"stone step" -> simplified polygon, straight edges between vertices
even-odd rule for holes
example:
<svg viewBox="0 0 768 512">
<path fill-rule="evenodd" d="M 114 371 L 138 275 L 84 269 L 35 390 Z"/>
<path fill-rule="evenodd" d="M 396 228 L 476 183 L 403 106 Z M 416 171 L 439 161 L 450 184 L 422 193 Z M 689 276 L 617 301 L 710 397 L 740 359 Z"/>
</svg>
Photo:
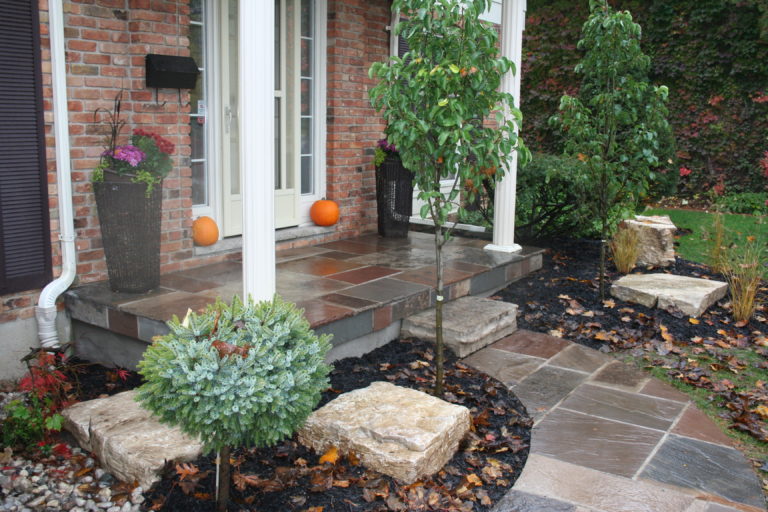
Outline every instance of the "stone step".
<svg viewBox="0 0 768 512">
<path fill-rule="evenodd" d="M 421 477 L 432 475 L 445 465 L 453 456 L 471 424 L 470 413 L 466 407 L 449 403 L 420 391 L 394 385 L 387 382 L 374 382 L 370 386 L 343 394 L 312 413 L 298 433 L 298 438 L 301 443 L 321 454 L 331 447 L 336 447 L 343 455 L 353 451 L 365 466 L 409 484 Z"/>
<path fill-rule="evenodd" d="M 512 333 L 517 329 L 516 318 L 518 308 L 515 304 L 472 296 L 466 296 L 444 304 L 443 310 L 443 334 L 444 342 L 458 357 L 462 358 Z M 401 337 L 414 337 L 431 341 L 435 341 L 435 307 L 405 318 L 401 328 Z"/>
<path fill-rule="evenodd" d="M 656 307 L 662 309 L 675 308 L 692 317 L 697 317 L 713 304 L 725 296 L 729 287 L 726 282 L 681 276 L 663 273 L 652 274 L 631 274 L 618 279 L 611 287 L 611 294 L 616 298 L 648 307 Z"/>
<path fill-rule="evenodd" d="M 193 460 L 200 456 L 202 449 L 201 443 L 183 434 L 179 428 L 173 428 L 162 424 L 135 400 L 136 391 L 127 391 L 112 396 L 78 403 L 64 409 L 65 428 L 73 434 L 82 448 L 92 452 L 100 461 L 103 467 L 119 479 L 126 482 L 137 482 L 146 490 L 159 478 L 166 461 L 180 462 Z"/>
</svg>

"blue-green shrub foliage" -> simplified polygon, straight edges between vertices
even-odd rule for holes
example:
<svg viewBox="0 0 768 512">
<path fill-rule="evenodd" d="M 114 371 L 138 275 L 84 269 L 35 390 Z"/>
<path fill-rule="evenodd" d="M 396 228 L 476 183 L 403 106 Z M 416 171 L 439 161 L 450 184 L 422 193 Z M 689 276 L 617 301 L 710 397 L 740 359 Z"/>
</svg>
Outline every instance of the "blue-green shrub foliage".
<svg viewBox="0 0 768 512">
<path fill-rule="evenodd" d="M 276 296 L 273 300 L 256 303 L 250 299 L 245 303 L 235 297 L 229 306 L 219 301 L 201 314 L 190 314 L 182 325 L 176 317 L 169 323 L 170 333 L 156 341 L 147 349 L 138 369 L 146 381 L 138 390 L 137 400 L 166 424 L 179 426 L 185 433 L 202 441 L 206 451 L 218 450 L 226 446 L 269 446 L 291 435 L 306 419 L 318 402 L 322 390 L 327 388 L 330 367 L 323 362 L 330 347 L 329 335 L 316 336 L 301 312 L 295 305 Z M 240 352 L 221 356 L 217 342 L 227 343 L 230 349 L 238 348 Z"/>
</svg>

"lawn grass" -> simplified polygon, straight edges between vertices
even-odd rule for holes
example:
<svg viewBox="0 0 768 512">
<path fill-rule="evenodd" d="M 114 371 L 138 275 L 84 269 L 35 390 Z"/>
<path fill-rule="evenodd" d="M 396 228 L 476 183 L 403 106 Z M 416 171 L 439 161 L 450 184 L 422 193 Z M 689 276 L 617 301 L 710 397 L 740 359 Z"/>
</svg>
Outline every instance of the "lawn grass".
<svg viewBox="0 0 768 512">
<path fill-rule="evenodd" d="M 642 215 L 668 215 L 674 224 L 681 229 L 690 230 L 690 233 L 680 237 L 677 252 L 682 258 L 699 263 L 709 264 L 708 252 L 710 247 L 709 237 L 713 231 L 714 213 L 702 211 L 675 209 L 648 208 L 644 211 Z M 768 240 L 768 217 L 732 214 L 723 214 L 727 243 L 743 243 L 747 236 L 753 236 L 760 240 Z"/>
</svg>

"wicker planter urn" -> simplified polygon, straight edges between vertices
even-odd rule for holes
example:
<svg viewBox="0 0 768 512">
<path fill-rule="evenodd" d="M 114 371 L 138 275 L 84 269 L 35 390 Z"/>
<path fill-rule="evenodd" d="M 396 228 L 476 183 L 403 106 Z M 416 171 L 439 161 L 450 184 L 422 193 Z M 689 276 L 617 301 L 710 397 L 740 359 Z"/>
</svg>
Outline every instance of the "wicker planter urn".
<svg viewBox="0 0 768 512">
<path fill-rule="evenodd" d="M 105 169 L 103 181 L 93 183 L 107 266 L 110 289 L 117 292 L 142 293 L 159 286 L 160 268 L 160 238 L 162 195 L 162 183 L 155 185 L 148 194 L 146 183 L 133 183 L 129 175 L 120 175 Z"/>
<path fill-rule="evenodd" d="M 376 179 L 378 226 L 378 233 L 384 237 L 406 237 L 408 233 L 410 218 L 412 214 L 413 184 L 414 174 L 404 167 L 398 154 L 388 154 L 383 162 L 376 169 Z"/>
<path fill-rule="evenodd" d="M 100 119 L 108 128 L 105 147 L 99 163 L 92 175 L 92 182 L 99 218 L 110 287 L 114 292 L 142 293 L 158 287 L 160 275 L 160 239 L 162 196 L 162 182 L 173 167 L 171 155 L 175 152 L 175 145 L 163 136 L 140 128 L 133 129 L 131 137 L 126 141 L 121 140 L 120 133 L 125 124 L 121 117 L 122 95 L 122 90 L 116 96 L 111 110 L 101 108 L 94 111 L 94 120 Z"/>
</svg>

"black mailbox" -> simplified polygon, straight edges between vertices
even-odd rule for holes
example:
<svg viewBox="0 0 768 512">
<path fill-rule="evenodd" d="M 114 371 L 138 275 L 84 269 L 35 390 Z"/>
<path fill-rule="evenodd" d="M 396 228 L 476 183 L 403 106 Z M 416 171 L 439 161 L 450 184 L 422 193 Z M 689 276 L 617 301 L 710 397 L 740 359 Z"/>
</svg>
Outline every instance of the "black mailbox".
<svg viewBox="0 0 768 512">
<path fill-rule="evenodd" d="M 186 57 L 152 54 L 148 54 L 145 59 L 146 65 L 146 87 L 159 88 L 194 89 L 199 74 L 199 70 L 197 65 L 192 57 Z"/>
</svg>

